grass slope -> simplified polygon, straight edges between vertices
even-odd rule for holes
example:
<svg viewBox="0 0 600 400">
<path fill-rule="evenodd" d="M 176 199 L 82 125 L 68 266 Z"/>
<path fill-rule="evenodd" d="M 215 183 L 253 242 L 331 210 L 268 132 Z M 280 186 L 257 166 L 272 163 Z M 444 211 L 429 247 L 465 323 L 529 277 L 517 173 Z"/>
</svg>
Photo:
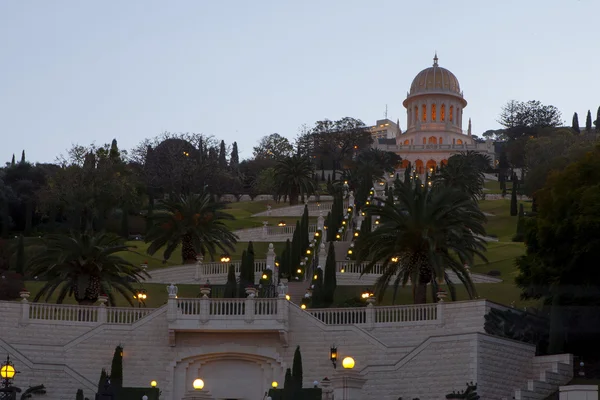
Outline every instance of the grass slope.
<svg viewBox="0 0 600 400">
<path fill-rule="evenodd" d="M 500 241 L 488 243 L 487 263 L 479 259 L 472 268 L 472 272 L 485 274 L 492 270 L 499 271 L 504 282 L 497 284 L 475 284 L 478 296 L 503 304 L 510 304 L 514 302 L 517 306 L 528 306 L 536 303 L 520 301 L 520 291 L 514 284 L 514 277 L 518 274 L 514 259 L 523 254 L 525 250 L 523 243 L 515 243 L 510 241 L 516 230 L 516 217 L 510 217 L 510 199 L 505 200 L 494 200 L 480 201 L 479 205 L 482 211 L 494 215 L 489 217 L 485 227 L 488 234 L 496 236 Z M 278 204 L 263 201 L 259 202 L 248 202 L 232 203 L 228 205 L 228 211 L 237 218 L 230 226 L 233 230 L 247 227 L 262 226 L 262 220 L 268 220 L 274 223 L 284 219 L 288 225 L 295 224 L 297 217 L 251 217 L 254 213 L 265 211 L 267 204 L 271 204 L 273 208 L 287 206 L 282 203 Z M 176 250 L 167 262 L 163 263 L 160 251 L 151 257 L 146 254 L 148 245 L 140 241 L 127 242 L 133 247 L 131 251 L 122 253 L 123 257 L 135 264 L 148 263 L 150 269 L 163 268 L 182 264 L 180 248 Z M 147 307 L 159 307 L 167 301 L 167 293 L 164 284 L 144 284 L 144 288 L 148 291 Z M 358 296 L 366 288 L 363 286 L 346 286 L 337 288 L 336 303 L 341 303 L 350 298 Z M 412 290 L 410 286 L 399 290 L 395 304 L 410 304 L 412 300 Z M 181 297 L 195 297 L 199 290 L 197 285 L 180 285 L 179 292 Z M 257 259 L 264 258 L 268 248 L 268 242 L 253 242 Z M 239 242 L 232 256 L 232 260 L 239 260 L 243 251 L 248 247 L 248 242 Z M 29 281 L 25 285 L 34 295 L 39 289 L 43 282 Z M 465 290 L 457 284 L 457 295 L 460 300 L 467 299 Z M 391 288 L 384 298 L 383 304 L 393 304 Z M 275 243 L 275 250 L 278 255 L 283 251 L 284 243 Z M 128 305 L 125 299 L 119 299 L 119 305 Z M 38 240 L 32 240 L 28 243 L 33 246 L 38 245 Z M 311 217 L 311 223 L 316 223 L 316 217 Z M 526 210 L 531 206 L 526 203 Z M 66 300 L 72 303 L 73 299 Z"/>
</svg>

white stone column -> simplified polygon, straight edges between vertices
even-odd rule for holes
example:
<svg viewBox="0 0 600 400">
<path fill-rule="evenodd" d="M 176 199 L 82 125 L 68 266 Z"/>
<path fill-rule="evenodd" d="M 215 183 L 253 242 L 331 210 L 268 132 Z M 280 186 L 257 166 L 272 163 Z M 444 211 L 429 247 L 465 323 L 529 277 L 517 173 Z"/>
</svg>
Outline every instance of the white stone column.
<svg viewBox="0 0 600 400">
<path fill-rule="evenodd" d="M 374 304 L 375 299 L 373 298 L 368 298 L 367 301 L 368 303 L 366 309 L 366 329 L 371 331 L 374 327 L 375 317 L 375 312 L 373 302 Z"/>
<path fill-rule="evenodd" d="M 178 288 L 173 283 L 167 287 L 168 294 L 167 313 L 167 320 L 170 322 L 174 322 L 177 318 L 177 296 Z"/>
<path fill-rule="evenodd" d="M 245 322 L 247 323 L 251 323 L 254 321 L 255 301 L 255 295 L 253 294 L 249 294 L 247 298 L 245 300 Z"/>
<path fill-rule="evenodd" d="M 100 304 L 98 310 L 98 323 L 101 324 L 106 323 L 107 321 L 107 308 L 104 302 Z"/>
<path fill-rule="evenodd" d="M 197 281 L 200 281 L 202 277 L 202 270 L 203 256 L 197 256 L 196 259 L 196 268 L 195 275 L 194 279 Z"/>
<path fill-rule="evenodd" d="M 351 369 L 341 369 L 336 372 L 331 380 L 334 390 L 334 400 L 364 400 L 365 396 L 362 389 L 364 384 L 366 381 L 361 374 Z"/>
<path fill-rule="evenodd" d="M 267 268 L 271 266 L 273 273 L 272 278 L 273 276 L 273 281 L 276 282 L 278 277 L 278 268 L 276 268 L 275 261 L 276 255 L 274 251 L 274 247 L 273 243 L 269 243 L 268 250 L 266 254 L 266 264 Z"/>
<path fill-rule="evenodd" d="M 30 308 L 30 304 L 27 299 L 30 296 L 28 295 L 24 298 L 22 294 L 21 308 L 22 310 L 21 320 L 21 324 L 24 325 L 28 324 L 29 320 Z"/>
<path fill-rule="evenodd" d="M 326 377 L 321 381 L 322 395 L 322 400 L 333 400 L 334 389 L 333 388 L 330 380 Z"/>
<path fill-rule="evenodd" d="M 205 294 L 204 296 L 200 298 L 200 323 L 204 323 L 208 322 L 209 318 L 209 304 L 210 300 Z"/>
<path fill-rule="evenodd" d="M 263 221 L 263 226 L 261 235 L 264 240 L 266 238 L 268 233 L 268 229 L 267 227 L 268 221 Z"/>
</svg>

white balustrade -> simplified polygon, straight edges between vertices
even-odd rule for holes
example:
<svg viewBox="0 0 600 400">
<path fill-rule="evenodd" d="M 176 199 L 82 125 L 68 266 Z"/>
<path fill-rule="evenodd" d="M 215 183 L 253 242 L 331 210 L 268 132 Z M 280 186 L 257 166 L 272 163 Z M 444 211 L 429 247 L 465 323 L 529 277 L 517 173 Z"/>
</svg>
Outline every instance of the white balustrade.
<svg viewBox="0 0 600 400">
<path fill-rule="evenodd" d="M 360 275 L 364 269 L 369 263 L 367 260 L 359 264 L 353 261 L 336 261 L 336 269 L 337 273 L 352 274 L 356 274 Z M 376 263 L 368 274 L 378 275 L 382 275 L 384 269 L 382 263 Z"/>
<path fill-rule="evenodd" d="M 307 312 L 327 325 L 343 325 L 362 324 L 366 323 L 366 314 L 367 308 L 342 308 L 320 309 L 308 309 Z"/>
<path fill-rule="evenodd" d="M 305 310 L 310 314 L 325 324 L 330 325 L 366 325 L 389 324 L 398 324 L 410 322 L 437 321 L 441 315 L 438 312 L 439 304 L 425 304 L 421 305 L 383 306 L 374 307 L 372 306 L 351 308 L 317 309 L 311 309 Z"/>
<path fill-rule="evenodd" d="M 149 308 L 119 307 L 91 306 L 68 305 L 39 303 L 28 303 L 28 321 L 32 322 L 51 321 L 77 322 L 86 323 L 132 324 L 150 314 L 155 309 Z"/>
<path fill-rule="evenodd" d="M 98 311 L 99 307 L 95 306 L 62 305 L 60 304 L 34 303 L 30 303 L 29 310 L 29 320 L 62 321 L 85 322 L 91 322 L 96 323 L 98 320 Z"/>
<path fill-rule="evenodd" d="M 144 308 L 120 307 L 107 307 L 107 323 L 112 324 L 130 324 L 134 323 L 148 315 L 155 310 L 154 309 Z"/>
<path fill-rule="evenodd" d="M 201 299 L 191 299 L 177 299 L 178 318 L 183 319 L 193 319 L 204 318 L 212 320 L 217 319 L 238 320 L 245 319 L 249 314 L 254 319 L 258 320 L 263 319 L 275 319 L 278 313 L 278 308 L 277 299 L 267 299 L 255 298 L 251 299 L 245 298 L 240 299 L 236 298 L 232 299 Z M 253 305 L 253 309 L 247 308 Z"/>
<path fill-rule="evenodd" d="M 426 321 L 437 320 L 438 316 L 438 308 L 436 304 L 423 304 L 421 305 L 389 306 L 375 307 L 375 323 L 396 323 L 422 321 Z"/>
</svg>

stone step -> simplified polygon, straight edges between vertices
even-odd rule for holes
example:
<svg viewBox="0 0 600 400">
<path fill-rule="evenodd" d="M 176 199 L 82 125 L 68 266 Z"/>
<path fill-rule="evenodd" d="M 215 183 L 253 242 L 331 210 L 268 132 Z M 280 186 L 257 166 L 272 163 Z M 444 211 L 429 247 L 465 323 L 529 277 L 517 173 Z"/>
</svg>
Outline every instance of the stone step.
<svg viewBox="0 0 600 400">
<path fill-rule="evenodd" d="M 515 391 L 515 395 L 514 399 L 517 400 L 541 400 L 545 398 L 541 395 L 539 395 L 534 392 L 529 390 L 519 389 Z"/>
<path fill-rule="evenodd" d="M 558 373 L 550 371 L 542 371 L 540 374 L 540 381 L 548 383 L 554 385 L 559 385 L 561 384 L 563 380 L 563 376 Z"/>
<path fill-rule="evenodd" d="M 295 304 L 300 305 L 308 287 L 310 283 L 302 281 L 291 281 L 287 283 L 288 287 L 287 293 L 290 297 L 290 301 Z"/>
<path fill-rule="evenodd" d="M 539 395 L 543 395 L 543 399 L 544 398 L 553 393 L 557 390 L 556 386 L 549 383 L 536 380 L 529 380 L 527 386 L 527 390 L 531 391 Z"/>
</svg>

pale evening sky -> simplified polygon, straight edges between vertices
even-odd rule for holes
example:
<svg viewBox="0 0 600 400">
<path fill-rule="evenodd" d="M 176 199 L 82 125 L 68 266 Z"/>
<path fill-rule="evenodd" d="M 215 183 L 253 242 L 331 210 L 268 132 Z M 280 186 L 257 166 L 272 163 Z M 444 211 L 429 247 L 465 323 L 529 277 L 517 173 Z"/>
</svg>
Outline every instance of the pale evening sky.
<svg viewBox="0 0 600 400">
<path fill-rule="evenodd" d="M 206 133 L 230 143 L 237 140 L 242 158 L 251 156 L 253 146 L 264 135 L 277 132 L 293 140 L 302 126 L 326 118 L 356 117 L 370 125 L 384 116 L 387 103 L 389 119 L 398 119 L 405 130 L 406 116 L 402 103 L 414 75 L 431 64 L 436 49 L 440 65 L 456 74 L 468 103 L 463 119 L 472 118 L 474 134 L 499 127 L 496 121 L 501 107 L 509 100 L 538 100 L 558 107 L 569 126 L 573 112 L 578 112 L 581 126 L 585 124 L 585 114 L 590 108 L 594 117 L 600 102 L 600 51 L 600 0 L 458 0 L 450 1 L 260 0 L 248 1 L 172 0 L 0 0 L 0 165 L 25 149 L 29 161 L 51 162 L 73 144 L 104 144 L 116 137 L 120 148 L 130 149 L 147 137 L 153 137 L 164 131 Z"/>
</svg>

